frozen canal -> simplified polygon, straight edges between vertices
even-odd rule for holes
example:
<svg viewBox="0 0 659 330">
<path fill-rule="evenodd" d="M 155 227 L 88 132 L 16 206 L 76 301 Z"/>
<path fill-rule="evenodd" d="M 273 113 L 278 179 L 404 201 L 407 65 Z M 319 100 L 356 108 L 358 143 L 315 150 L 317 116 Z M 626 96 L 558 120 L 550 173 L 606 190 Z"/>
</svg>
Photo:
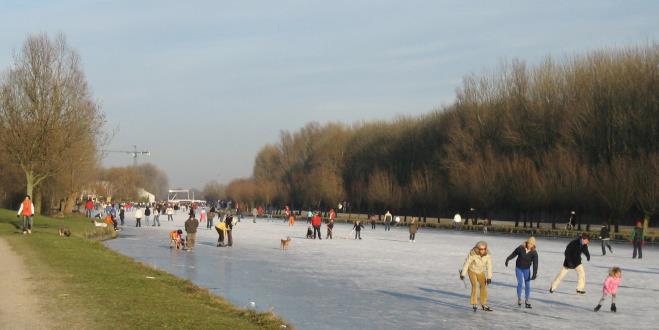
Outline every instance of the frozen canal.
<svg viewBox="0 0 659 330">
<path fill-rule="evenodd" d="M 643 260 L 632 260 L 630 244 L 615 244 L 613 255 L 602 256 L 598 240 L 590 242 L 591 262 L 585 262 L 587 281 L 586 296 L 576 296 L 576 273 L 571 271 L 555 294 L 548 294 L 550 283 L 561 267 L 566 240 L 538 239 L 539 265 L 538 279 L 532 282 L 532 310 L 519 309 L 516 304 L 514 261 L 506 269 L 504 260 L 525 238 L 507 237 L 447 231 L 419 230 L 415 243 L 409 243 L 407 228 L 395 228 L 386 233 L 380 225 L 374 232 L 367 225 L 360 240 L 346 239 L 351 227 L 344 225 L 336 225 L 334 240 L 304 240 L 307 225 L 304 220 L 291 227 L 281 221 L 270 223 L 261 218 L 256 225 L 246 218 L 234 228 L 234 248 L 216 248 L 217 233 L 201 224 L 197 237 L 197 246 L 193 252 L 169 250 L 168 231 L 183 227 L 183 216 L 178 216 L 175 222 L 160 221 L 164 226 L 135 228 L 131 216 L 118 239 L 106 242 L 107 246 L 152 266 L 190 280 L 244 308 L 253 301 L 261 311 L 271 309 L 300 329 L 518 329 L 531 327 L 545 329 L 656 329 L 659 322 L 659 263 L 656 249 L 647 247 Z M 494 270 L 493 284 L 489 287 L 489 303 L 495 312 L 472 312 L 469 303 L 469 291 L 459 279 L 457 273 L 469 251 L 480 238 L 487 241 L 493 254 Z M 610 313 L 608 299 L 599 314 L 594 312 L 608 268 L 615 265 L 623 268 L 623 278 L 617 300 L 618 314 Z M 284 253 L 279 247 L 280 238 L 293 237 L 290 249 Z"/>
</svg>

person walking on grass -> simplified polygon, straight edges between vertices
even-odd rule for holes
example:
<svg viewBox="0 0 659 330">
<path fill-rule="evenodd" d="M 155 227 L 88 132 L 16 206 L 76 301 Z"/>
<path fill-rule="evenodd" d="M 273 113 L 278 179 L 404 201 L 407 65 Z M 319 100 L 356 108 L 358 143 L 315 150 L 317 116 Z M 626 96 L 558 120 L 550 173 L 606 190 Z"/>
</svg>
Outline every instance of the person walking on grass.
<svg viewBox="0 0 659 330">
<path fill-rule="evenodd" d="M 487 304 L 487 285 L 491 284 L 491 280 L 493 271 L 491 258 L 487 243 L 484 241 L 479 241 L 472 250 L 471 248 L 460 273 L 460 279 L 464 280 L 465 276 L 468 276 L 471 284 L 471 291 L 470 302 L 475 313 L 478 309 L 478 294 L 480 290 L 480 298 L 481 308 L 485 311 L 493 311 Z"/>
<path fill-rule="evenodd" d="M 602 253 L 603 256 L 606 255 L 606 251 L 605 247 L 608 247 L 609 250 L 612 254 L 612 248 L 610 244 L 610 231 L 608 227 L 609 226 L 603 225 L 601 228 L 599 237 L 601 241 L 601 245 Z"/>
<path fill-rule="evenodd" d="M 564 277 L 570 270 L 574 269 L 577 273 L 578 277 L 576 290 L 577 294 L 585 294 L 585 288 L 586 284 L 584 267 L 582 264 L 581 254 L 585 255 L 588 261 L 590 261 L 590 255 L 588 250 L 588 246 L 590 238 L 589 234 L 585 233 L 582 233 L 579 238 L 572 241 L 568 244 L 564 253 L 565 257 L 563 266 L 552 283 L 549 290 L 551 294 L 556 290 Z"/>
<path fill-rule="evenodd" d="M 186 235 L 187 248 L 189 252 L 193 249 L 196 242 L 196 237 L 197 229 L 199 225 L 199 221 L 195 218 L 194 217 L 190 217 L 185 223 L 185 229 L 187 236 Z"/>
<path fill-rule="evenodd" d="M 637 221 L 635 227 L 632 232 L 633 255 L 633 259 L 634 259 L 638 256 L 639 259 L 642 259 L 642 248 L 644 240 L 644 230 L 641 222 Z"/>
<path fill-rule="evenodd" d="M 618 267 L 612 267 L 609 271 L 609 273 L 603 284 L 603 292 L 602 296 L 594 310 L 597 313 L 601 308 L 602 304 L 606 299 L 608 295 L 611 295 L 611 306 L 610 308 L 611 312 L 617 312 L 616 301 L 617 291 L 619 286 L 621 282 L 622 270 Z"/>
<path fill-rule="evenodd" d="M 418 218 L 416 217 L 412 217 L 411 220 L 409 227 L 409 241 L 412 243 L 416 242 L 415 241 L 415 236 L 417 232 L 418 228 Z"/>
<path fill-rule="evenodd" d="M 33 219 L 35 211 L 34 204 L 33 204 L 29 195 L 26 195 L 19 208 L 17 213 L 17 217 L 22 217 L 23 222 L 22 231 L 23 234 L 31 234 L 31 230 L 33 226 Z"/>
<path fill-rule="evenodd" d="M 143 216 L 143 211 L 138 207 L 137 206 L 134 215 L 134 216 L 136 220 L 136 227 L 141 227 L 141 220 Z"/>
<path fill-rule="evenodd" d="M 525 308 L 532 308 L 529 301 L 531 289 L 531 280 L 535 280 L 537 276 L 538 264 L 538 255 L 536 249 L 536 241 L 534 237 L 529 237 L 526 242 L 516 248 L 507 258 L 504 265 L 507 267 L 510 260 L 517 258 L 516 263 L 515 271 L 517 282 L 517 288 L 518 306 L 522 306 L 522 301 L 521 296 L 522 292 L 522 288 L 524 285 L 525 301 Z M 533 266 L 533 271 L 531 276 L 531 266 Z"/>
<path fill-rule="evenodd" d="M 393 219 L 393 217 L 391 213 L 387 210 L 384 216 L 384 221 L 385 231 L 390 231 L 391 227 L 391 223 Z"/>
</svg>

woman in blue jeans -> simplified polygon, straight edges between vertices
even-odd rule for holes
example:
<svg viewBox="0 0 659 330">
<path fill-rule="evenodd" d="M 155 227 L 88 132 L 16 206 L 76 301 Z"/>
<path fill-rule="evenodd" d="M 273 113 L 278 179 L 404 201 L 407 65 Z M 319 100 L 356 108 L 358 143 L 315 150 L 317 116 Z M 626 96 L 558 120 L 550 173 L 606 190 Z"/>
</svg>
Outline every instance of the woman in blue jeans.
<svg viewBox="0 0 659 330">
<path fill-rule="evenodd" d="M 515 271 L 517 280 L 517 285 L 518 307 L 522 305 L 521 295 L 523 286 L 525 293 L 525 308 L 531 308 L 531 305 L 529 301 L 531 288 L 530 281 L 536 279 L 538 266 L 538 255 L 536 249 L 536 241 L 534 237 L 530 237 L 528 240 L 514 250 L 506 260 L 505 265 L 507 267 L 510 260 L 517 258 Z M 533 271 L 532 276 L 530 270 L 533 265 Z"/>
</svg>

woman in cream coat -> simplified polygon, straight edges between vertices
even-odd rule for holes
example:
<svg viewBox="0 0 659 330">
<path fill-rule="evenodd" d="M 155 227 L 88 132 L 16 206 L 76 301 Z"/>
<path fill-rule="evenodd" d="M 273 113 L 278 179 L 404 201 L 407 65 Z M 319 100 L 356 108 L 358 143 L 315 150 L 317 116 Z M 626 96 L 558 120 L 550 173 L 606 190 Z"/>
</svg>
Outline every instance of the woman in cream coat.
<svg viewBox="0 0 659 330">
<path fill-rule="evenodd" d="M 492 260 L 486 242 L 480 240 L 470 252 L 460 273 L 460 279 L 464 280 L 464 276 L 468 276 L 472 286 L 471 293 L 471 297 L 470 301 L 475 312 L 477 310 L 478 294 L 477 285 L 480 289 L 480 298 L 481 306 L 484 311 L 493 311 L 487 304 L 487 285 L 491 284 L 492 272 Z M 484 273 L 487 269 L 487 275 Z"/>
</svg>

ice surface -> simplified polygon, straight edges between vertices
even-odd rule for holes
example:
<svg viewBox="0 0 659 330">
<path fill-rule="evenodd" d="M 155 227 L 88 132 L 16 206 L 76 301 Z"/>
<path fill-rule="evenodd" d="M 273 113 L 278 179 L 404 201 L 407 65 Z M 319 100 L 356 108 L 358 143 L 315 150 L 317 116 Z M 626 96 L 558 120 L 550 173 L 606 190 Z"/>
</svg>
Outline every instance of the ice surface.
<svg viewBox="0 0 659 330">
<path fill-rule="evenodd" d="M 257 225 L 245 218 L 234 229 L 234 248 L 216 248 L 217 233 L 200 224 L 196 249 L 190 252 L 169 249 L 168 231 L 183 227 L 184 215 L 177 215 L 175 222 L 161 221 L 162 227 L 133 228 L 134 221 L 130 218 L 118 238 L 106 243 L 110 248 L 160 269 L 190 280 L 242 307 L 249 307 L 253 301 L 259 311 L 272 309 L 299 329 L 508 329 L 516 328 L 565 329 L 585 328 L 620 329 L 656 329 L 658 323 L 659 265 L 656 248 L 646 247 L 643 260 L 632 260 L 631 244 L 613 244 L 614 254 L 602 255 L 598 240 L 590 243 L 591 261 L 585 263 L 587 285 L 585 297 L 576 295 L 576 272 L 570 272 L 554 295 L 547 292 L 551 281 L 561 268 L 566 240 L 538 239 L 539 263 L 538 279 L 532 282 L 532 310 L 518 308 L 515 288 L 514 261 L 506 269 L 504 260 L 525 238 L 450 231 L 418 230 L 415 244 L 409 242 L 407 228 L 395 228 L 386 233 L 381 225 L 372 231 L 369 224 L 362 233 L 363 240 L 346 239 L 351 229 L 348 225 L 336 224 L 334 240 L 304 240 L 307 225 L 304 220 L 291 227 L 281 221 L 271 222 L 259 218 Z M 458 279 L 458 273 L 469 250 L 481 238 L 488 242 L 493 255 L 494 269 L 493 283 L 489 288 L 489 303 L 494 312 L 473 312 L 469 303 L 469 289 Z M 615 265 L 623 268 L 623 278 L 617 299 L 618 314 L 609 312 L 609 299 L 599 313 L 592 312 L 601 295 L 602 283 L 609 267 Z M 280 249 L 280 238 L 292 237 L 290 248 L 287 252 Z"/>
</svg>

